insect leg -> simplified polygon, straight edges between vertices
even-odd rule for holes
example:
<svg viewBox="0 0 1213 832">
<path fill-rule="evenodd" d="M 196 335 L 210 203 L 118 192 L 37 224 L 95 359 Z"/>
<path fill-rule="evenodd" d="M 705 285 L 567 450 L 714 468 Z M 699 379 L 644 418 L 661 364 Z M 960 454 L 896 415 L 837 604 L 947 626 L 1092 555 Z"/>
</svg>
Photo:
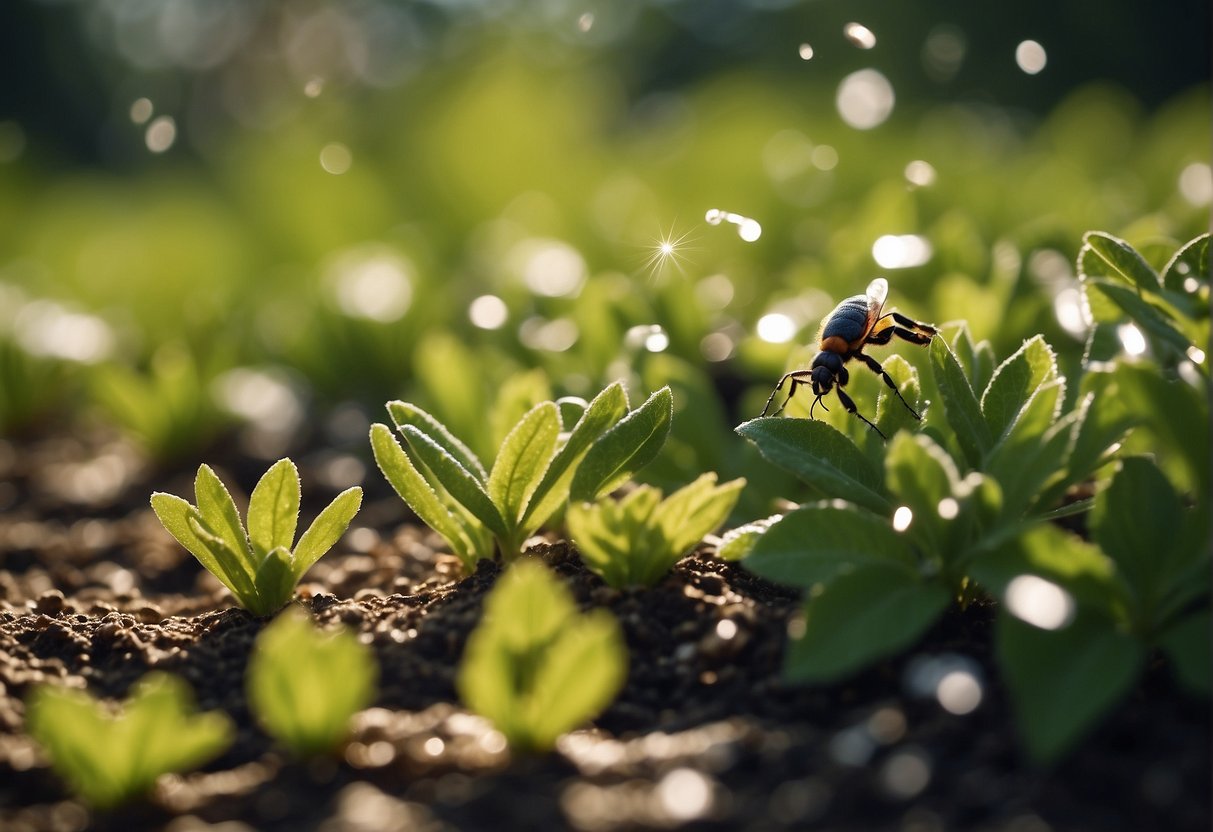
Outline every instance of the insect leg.
<svg viewBox="0 0 1213 832">
<path fill-rule="evenodd" d="M 881 364 L 872 357 L 863 353 L 858 353 L 854 355 L 874 372 L 881 376 L 888 387 L 894 391 L 916 420 L 921 421 L 921 417 L 905 400 L 894 381 L 883 368 Z"/>
<path fill-rule="evenodd" d="M 797 387 L 806 383 L 808 371 L 800 370 L 787 373 L 782 377 L 769 397 L 760 415 L 765 417 L 776 395 L 790 379 L 788 394 L 781 405 L 772 415 L 777 415 L 782 412 L 796 391 Z"/>
<path fill-rule="evenodd" d="M 840 400 L 845 409 L 860 419 L 885 440 L 887 441 L 887 437 L 879 429 L 876 425 L 860 414 L 853 400 L 841 388 L 837 388 L 837 393 Z"/>
<path fill-rule="evenodd" d="M 921 322 L 915 321 L 897 312 L 891 312 L 889 313 L 895 322 L 909 329 L 917 330 L 925 334 L 934 335 L 937 331 L 935 327 Z"/>
</svg>

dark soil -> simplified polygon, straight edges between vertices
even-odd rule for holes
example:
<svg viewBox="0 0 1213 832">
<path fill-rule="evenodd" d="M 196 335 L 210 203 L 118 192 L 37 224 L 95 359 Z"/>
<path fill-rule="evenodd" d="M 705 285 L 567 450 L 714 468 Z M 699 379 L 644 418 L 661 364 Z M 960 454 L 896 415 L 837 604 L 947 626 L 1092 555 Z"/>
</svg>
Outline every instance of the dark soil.
<svg viewBox="0 0 1213 832">
<path fill-rule="evenodd" d="M 547 757 L 513 757 L 491 726 L 460 707 L 453 683 L 462 648 L 501 569 L 489 562 L 466 578 L 432 533 L 405 522 L 403 505 L 368 478 L 369 500 L 345 539 L 313 568 L 298 597 L 323 626 L 346 625 L 374 648 L 381 669 L 375 706 L 357 715 L 352 739 L 340 759 L 294 762 L 252 723 L 243 691 L 243 676 L 252 641 L 266 622 L 232 606 L 225 590 L 165 534 L 145 504 L 152 487 L 192 496 L 189 477 L 154 482 L 131 461 L 102 499 L 83 500 L 47 471 L 53 462 L 98 450 L 40 445 L 22 450 L 0 443 L 0 539 L 0 830 L 169 829 L 178 832 L 224 823 L 224 830 L 641 829 L 1014 830 L 1206 830 L 1210 828 L 1210 708 L 1180 692 L 1162 663 L 1153 663 L 1141 684 L 1067 759 L 1047 770 L 1027 762 L 1017 741 L 1011 708 L 992 661 L 992 609 L 979 605 L 947 615 L 913 650 L 833 687 L 792 687 L 779 676 L 788 625 L 797 615 L 799 596 L 713 558 L 708 545 L 684 560 L 656 588 L 619 592 L 604 585 L 563 541 L 539 542 L 530 550 L 562 577 L 583 607 L 606 607 L 621 621 L 630 653 L 628 684 L 593 726 L 570 734 Z M 178 673 L 191 683 L 201 709 L 223 708 L 239 726 L 232 748 L 197 773 L 163 778 L 150 798 L 115 814 L 95 814 L 72 798 L 24 729 L 24 698 L 36 683 L 71 680 L 104 697 L 121 697 L 152 668 Z M 963 668 L 982 684 L 980 705 L 967 715 L 952 715 L 921 680 L 948 668 Z M 304 498 L 325 499 L 316 493 L 304 459 Z M 234 477 L 241 482 L 256 475 L 257 463 Z"/>
</svg>

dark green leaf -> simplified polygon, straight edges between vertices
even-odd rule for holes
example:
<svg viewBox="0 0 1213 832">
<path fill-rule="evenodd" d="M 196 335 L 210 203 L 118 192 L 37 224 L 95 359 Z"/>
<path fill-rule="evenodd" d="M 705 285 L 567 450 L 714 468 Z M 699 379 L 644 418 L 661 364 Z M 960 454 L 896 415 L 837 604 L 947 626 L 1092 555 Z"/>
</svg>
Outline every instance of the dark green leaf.
<svg viewBox="0 0 1213 832">
<path fill-rule="evenodd" d="M 414 425 L 403 425 L 400 430 L 417 459 L 428 469 L 455 500 L 500 538 L 508 538 L 509 531 L 503 518 L 486 491 L 480 479 L 461 464 L 436 441 Z"/>
<path fill-rule="evenodd" d="M 1029 753 L 1038 761 L 1051 762 L 1062 755 L 1130 690 L 1146 658 L 1141 644 L 1128 636 L 1120 634 L 1110 622 L 1094 614 L 1082 615 L 1060 630 L 1043 630 L 1005 614 L 1000 616 L 997 628 L 997 646 L 1000 662 L 1015 705 L 1021 730 Z"/>
<path fill-rule="evenodd" d="M 882 383 L 878 396 L 875 422 L 879 430 L 886 436 L 891 437 L 903 430 L 917 431 L 919 422 L 892 389 Z M 886 373 L 893 379 L 905 401 L 921 415 L 921 387 L 917 371 L 909 362 L 899 355 L 893 355 L 883 361 L 882 365 Z"/>
<path fill-rule="evenodd" d="M 1191 339 L 1172 323 L 1174 319 L 1160 310 L 1159 306 L 1144 299 L 1130 288 L 1104 280 L 1094 280 L 1087 284 L 1102 293 L 1122 310 L 1147 333 L 1170 345 L 1182 353 L 1192 346 Z"/>
<path fill-rule="evenodd" d="M 885 461 L 888 488 L 898 505 L 908 507 L 912 512 L 911 522 L 905 533 L 919 542 L 923 549 L 946 558 L 951 520 L 941 516 L 939 506 L 944 499 L 956 499 L 960 477 L 954 460 L 928 436 L 903 434 L 892 438 Z"/>
<path fill-rule="evenodd" d="M 1163 269 L 1162 276 L 1164 287 L 1172 292 L 1190 294 L 1185 284 L 1190 278 L 1208 285 L 1210 274 L 1209 258 L 1208 254 L 1210 237 L 1209 233 L 1205 233 L 1190 241 L 1177 251 Z"/>
<path fill-rule="evenodd" d="M 981 408 L 967 379 L 955 356 L 942 338 L 934 338 L 929 348 L 934 378 L 943 399 L 948 423 L 954 432 L 968 463 L 973 467 L 980 467 L 985 453 L 992 444 L 989 429 L 981 413 Z"/>
<path fill-rule="evenodd" d="M 1211 634 L 1213 627 L 1210 610 L 1206 608 L 1193 613 L 1182 619 L 1162 634 L 1159 643 L 1172 663 L 1177 677 L 1187 688 L 1198 695 L 1207 697 L 1213 689 L 1210 657 L 1213 652 L 1211 645 Z"/>
<path fill-rule="evenodd" d="M 671 390 L 667 387 L 656 392 L 642 405 L 605 432 L 591 447 L 576 470 L 570 488 L 570 499 L 590 501 L 624 483 L 656 456 L 669 434 L 673 414 Z"/>
<path fill-rule="evenodd" d="M 805 634 L 790 643 L 784 671 L 791 680 L 802 682 L 829 682 L 842 678 L 883 657 L 894 654 L 914 644 L 951 603 L 951 595 L 940 586 L 922 582 L 910 572 L 897 568 L 870 566 L 836 578 L 805 603 Z"/>
<path fill-rule="evenodd" d="M 1041 385 L 1057 377 L 1057 367 L 1054 352 L 1041 336 L 1037 335 L 1028 340 L 996 369 L 992 378 L 981 399 L 981 410 L 988 426 L 990 435 L 997 441 L 1016 421 L 1029 400 Z"/>
<path fill-rule="evenodd" d="M 392 420 L 399 431 L 406 425 L 412 425 L 427 436 L 462 466 L 469 471 L 483 484 L 487 479 L 487 472 L 478 457 L 462 442 L 451 433 L 442 423 L 425 411 L 413 404 L 399 401 L 392 401 L 386 405 Z"/>
<path fill-rule="evenodd" d="M 837 430 L 821 422 L 809 419 L 769 417 L 762 417 L 740 424 L 735 431 L 755 444 L 764 458 L 832 497 L 848 500 L 882 514 L 887 513 L 891 506 L 883 491 L 880 473 L 857 446 Z"/>
<path fill-rule="evenodd" d="M 984 553 L 970 564 L 969 574 L 988 591 L 1000 598 L 1005 598 L 1006 589 L 1014 579 L 1024 575 L 1034 575 L 1059 585 L 1079 604 L 1102 610 L 1108 616 L 1113 616 L 1121 603 L 1120 592 L 1115 583 L 1113 562 L 1095 546 L 1055 525 L 1042 524 L 1031 528 L 995 549 Z"/>
<path fill-rule="evenodd" d="M 819 583 L 828 583 L 840 576 L 871 565 L 902 569 L 912 576 L 916 565 L 914 552 L 905 537 L 893 530 L 886 519 L 846 504 L 819 503 L 806 505 L 786 515 L 758 537 L 744 563 L 747 569 L 765 578 L 785 585 L 810 588 Z"/>
</svg>

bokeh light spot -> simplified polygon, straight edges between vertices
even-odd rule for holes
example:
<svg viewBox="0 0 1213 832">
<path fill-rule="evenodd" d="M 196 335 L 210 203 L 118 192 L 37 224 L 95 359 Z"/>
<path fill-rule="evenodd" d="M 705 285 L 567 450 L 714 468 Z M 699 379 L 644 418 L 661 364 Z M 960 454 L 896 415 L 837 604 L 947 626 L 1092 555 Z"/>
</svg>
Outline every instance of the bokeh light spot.
<svg viewBox="0 0 1213 832">
<path fill-rule="evenodd" d="M 866 130 L 874 128 L 884 123 L 892 113 L 895 101 L 894 89 L 888 79 L 878 70 L 869 68 L 856 71 L 846 76 L 839 85 L 836 96 L 836 107 L 844 122 L 855 129 Z"/>
<path fill-rule="evenodd" d="M 1035 40 L 1024 40 L 1017 45 L 1015 52 L 1015 60 L 1020 69 L 1026 74 L 1033 75 L 1040 73 L 1045 67 L 1047 63 L 1047 55 L 1043 46 Z"/>
<path fill-rule="evenodd" d="M 175 121 L 171 116 L 160 116 L 150 122 L 145 133 L 145 142 L 147 149 L 153 153 L 163 153 L 171 148 L 177 137 L 177 129 Z"/>
<path fill-rule="evenodd" d="M 493 330 L 498 329 L 504 325 L 508 319 L 508 307 L 502 298 L 489 294 L 479 296 L 472 301 L 468 309 L 468 317 L 473 324 L 482 329 Z"/>
<path fill-rule="evenodd" d="M 327 172 L 334 175 L 340 175 L 345 173 L 351 168 L 353 161 L 352 153 L 347 146 L 341 143 L 330 143 L 321 150 L 319 158 L 321 167 Z"/>
<path fill-rule="evenodd" d="M 868 50 L 874 48 L 876 44 L 876 38 L 873 32 L 867 27 L 862 24 L 855 22 L 849 22 L 844 27 L 844 35 L 850 43 L 861 49 Z"/>
<path fill-rule="evenodd" d="M 872 245 L 872 255 L 877 264 L 886 269 L 910 268 L 920 266 L 929 261 L 933 253 L 932 246 L 926 238 L 919 235 L 884 235 L 877 239 Z"/>
<path fill-rule="evenodd" d="M 1018 618 L 1036 627 L 1047 630 L 1057 630 L 1068 624 L 1072 619 L 1075 607 L 1073 598 L 1067 591 L 1055 583 L 1034 575 L 1026 574 L 1013 578 L 1006 588 L 1005 601 L 1008 610 Z"/>
<path fill-rule="evenodd" d="M 798 53 L 800 58 L 805 61 L 811 60 L 814 55 L 814 51 L 812 46 L 806 42 L 805 43 L 801 43 L 798 49 Z"/>
<path fill-rule="evenodd" d="M 1208 164 L 1201 162 L 1194 162 L 1184 167 L 1179 176 L 1178 185 L 1181 195 L 1193 206 L 1200 207 L 1213 203 L 1213 168 Z"/>
<path fill-rule="evenodd" d="M 913 518 L 913 511 L 907 506 L 899 506 L 893 514 L 892 525 L 894 530 L 898 532 L 904 532 L 911 525 Z"/>
<path fill-rule="evenodd" d="M 760 339 L 769 343 L 785 343 L 791 341 L 796 334 L 797 326 L 795 321 L 788 315 L 781 313 L 768 313 L 760 318 L 757 323 L 756 332 Z"/>
</svg>

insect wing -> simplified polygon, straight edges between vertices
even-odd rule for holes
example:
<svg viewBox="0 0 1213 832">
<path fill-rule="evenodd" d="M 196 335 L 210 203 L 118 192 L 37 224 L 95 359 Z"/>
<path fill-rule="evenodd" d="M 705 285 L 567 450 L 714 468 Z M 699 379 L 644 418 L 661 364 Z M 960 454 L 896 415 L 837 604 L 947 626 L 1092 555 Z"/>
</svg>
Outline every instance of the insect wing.
<svg viewBox="0 0 1213 832">
<path fill-rule="evenodd" d="M 867 313 L 865 335 L 869 335 L 881 316 L 881 312 L 888 292 L 888 281 L 881 276 L 871 281 L 866 290 L 867 306 Z"/>
</svg>

